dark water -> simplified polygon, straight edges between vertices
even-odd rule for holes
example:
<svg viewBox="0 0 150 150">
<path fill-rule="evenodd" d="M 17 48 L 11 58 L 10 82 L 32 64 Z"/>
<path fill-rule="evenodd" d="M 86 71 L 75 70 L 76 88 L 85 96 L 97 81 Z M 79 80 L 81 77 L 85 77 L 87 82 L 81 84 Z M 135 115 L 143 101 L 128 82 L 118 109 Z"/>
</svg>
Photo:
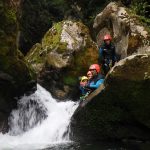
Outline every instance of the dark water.
<svg viewBox="0 0 150 150">
<path fill-rule="evenodd" d="M 110 142 L 108 143 L 104 142 L 106 143 L 100 142 L 96 142 L 98 143 L 77 143 L 63 144 L 52 146 L 48 147 L 50 148 L 42 149 L 43 150 L 150 150 L 150 143 L 135 142 L 129 143 L 120 143 L 114 142 L 116 143 Z"/>
</svg>

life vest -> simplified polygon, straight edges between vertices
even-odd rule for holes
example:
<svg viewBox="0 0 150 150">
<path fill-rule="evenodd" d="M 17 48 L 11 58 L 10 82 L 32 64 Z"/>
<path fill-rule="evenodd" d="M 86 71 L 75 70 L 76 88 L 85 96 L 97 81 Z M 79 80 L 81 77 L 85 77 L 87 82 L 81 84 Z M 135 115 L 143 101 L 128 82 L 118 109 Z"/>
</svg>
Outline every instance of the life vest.
<svg viewBox="0 0 150 150">
<path fill-rule="evenodd" d="M 89 81 L 87 87 L 93 90 L 97 89 L 104 81 L 104 79 L 103 75 L 99 74 L 97 76 L 90 80 Z"/>
</svg>

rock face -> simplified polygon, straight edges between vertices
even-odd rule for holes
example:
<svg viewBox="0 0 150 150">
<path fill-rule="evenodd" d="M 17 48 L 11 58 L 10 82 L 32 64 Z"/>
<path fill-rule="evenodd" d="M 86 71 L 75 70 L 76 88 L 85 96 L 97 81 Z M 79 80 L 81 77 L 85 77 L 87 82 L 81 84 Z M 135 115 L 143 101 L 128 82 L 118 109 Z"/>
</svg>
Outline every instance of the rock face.
<svg viewBox="0 0 150 150">
<path fill-rule="evenodd" d="M 1 40 L 0 47 L 0 133 L 1 131 L 5 131 L 8 129 L 7 122 L 8 116 L 12 109 L 16 107 L 17 101 L 17 100 L 13 98 L 21 95 L 28 91 L 32 90 L 35 86 L 36 82 L 36 77 L 34 73 L 30 67 L 28 66 L 20 52 L 17 50 L 16 41 L 16 35 L 17 29 L 15 12 L 16 12 L 14 8 L 11 4 L 11 1 L 0 1 L 0 5 L 1 9 L 0 14 L 1 23 L 0 30 L 0 42 Z"/>
<path fill-rule="evenodd" d="M 109 33 L 113 35 L 114 41 L 118 55 L 122 58 L 124 58 L 132 54 L 137 52 L 142 47 L 149 46 L 150 44 L 150 35 L 147 30 L 144 26 L 140 25 L 141 24 L 139 21 L 138 16 L 134 15 L 132 15 L 132 13 L 124 7 L 118 6 L 120 5 L 114 2 L 110 2 L 106 7 L 101 13 L 97 15 L 94 21 L 94 25 L 93 26 L 96 30 L 98 34 L 97 36 L 97 40 L 100 46 L 104 34 Z M 144 47 L 143 50 L 145 49 Z"/>
<path fill-rule="evenodd" d="M 134 55 L 122 60 L 114 66 L 106 79 L 105 84 L 105 88 L 103 92 L 98 95 L 90 102 L 86 106 L 81 109 L 79 108 L 74 115 L 72 119 L 71 128 L 73 132 L 72 137 L 75 140 L 85 141 L 88 140 L 113 139 L 131 139 L 150 140 L 150 93 L 149 95 L 150 87 L 150 55 L 146 54 L 137 54 L 139 55 Z"/>
<path fill-rule="evenodd" d="M 38 75 L 39 82 L 50 91 L 52 95 L 60 99 L 64 99 L 68 97 L 76 97 L 78 89 L 77 85 L 79 76 L 85 75 L 88 68 L 92 63 L 96 63 L 98 60 L 98 55 L 97 51 L 98 51 L 96 44 L 92 41 L 87 27 L 80 22 L 64 21 L 56 24 L 50 29 L 47 32 L 44 36 L 41 43 L 37 43 L 26 56 L 26 60 L 31 64 L 36 71 Z"/>
</svg>

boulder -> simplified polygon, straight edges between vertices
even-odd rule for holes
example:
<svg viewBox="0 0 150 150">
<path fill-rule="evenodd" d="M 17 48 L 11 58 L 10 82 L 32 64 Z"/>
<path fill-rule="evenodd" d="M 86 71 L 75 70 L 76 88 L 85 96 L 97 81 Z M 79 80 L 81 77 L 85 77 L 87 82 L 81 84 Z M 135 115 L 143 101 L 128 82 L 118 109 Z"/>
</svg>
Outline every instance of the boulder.
<svg viewBox="0 0 150 150">
<path fill-rule="evenodd" d="M 101 45 L 103 37 L 106 33 L 108 33 L 112 35 L 114 40 L 114 43 L 116 47 L 116 51 L 120 58 L 124 58 L 134 53 L 137 53 L 142 47 L 142 50 L 145 50 L 145 46 L 146 47 L 150 45 L 150 34 L 148 28 L 141 24 L 139 17 L 137 16 L 128 9 L 119 5 L 119 4 L 115 2 L 112 2 L 108 4 L 102 12 L 97 15 L 94 21 L 93 27 L 94 27 L 97 33 L 97 39 L 98 45 Z"/>
<path fill-rule="evenodd" d="M 37 43 L 37 44 L 33 46 L 29 53 L 27 54 L 26 59 L 32 66 L 38 74 L 38 80 L 40 84 L 41 84 L 49 90 L 53 96 L 59 99 L 64 99 L 68 97 L 73 98 L 77 97 L 78 89 L 78 77 L 86 74 L 89 66 L 93 63 L 98 63 L 98 51 L 97 46 L 92 40 L 89 34 L 89 30 L 83 23 L 79 22 L 72 21 L 66 20 L 68 21 L 63 21 L 56 24 L 50 29 L 47 32 L 44 36 L 41 43 Z"/>
<path fill-rule="evenodd" d="M 150 87 L 150 55 L 146 54 L 136 54 L 138 55 L 133 55 L 122 60 L 115 65 L 109 73 L 105 81 L 105 89 L 100 93 L 96 96 L 88 103 L 83 107 L 79 106 L 79 107 L 74 114 L 72 118 L 71 124 L 71 128 L 72 132 L 71 136 L 73 140 L 80 141 L 94 140 L 117 139 L 121 140 L 125 139 L 144 140 L 150 140 L 150 93 L 149 95 Z"/>
</svg>

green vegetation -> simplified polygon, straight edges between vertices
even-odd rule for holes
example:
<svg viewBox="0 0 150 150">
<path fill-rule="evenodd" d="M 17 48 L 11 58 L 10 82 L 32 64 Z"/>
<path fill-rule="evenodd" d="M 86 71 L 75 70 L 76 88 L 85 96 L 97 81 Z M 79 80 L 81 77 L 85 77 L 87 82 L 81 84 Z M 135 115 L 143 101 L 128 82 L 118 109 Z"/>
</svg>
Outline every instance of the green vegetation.
<svg viewBox="0 0 150 150">
<path fill-rule="evenodd" d="M 137 15 L 139 15 L 139 18 L 140 20 L 148 25 L 150 25 L 150 2 L 149 4 L 148 0 L 133 0 L 131 4 L 131 9 L 133 12 L 134 13 Z"/>
<path fill-rule="evenodd" d="M 149 8 L 150 10 L 150 5 L 149 5 L 147 0 L 133 0 L 131 5 L 131 9 L 138 15 L 145 16 L 145 17 L 149 17 L 150 16 L 146 16 L 146 14 L 148 11 Z"/>
</svg>

